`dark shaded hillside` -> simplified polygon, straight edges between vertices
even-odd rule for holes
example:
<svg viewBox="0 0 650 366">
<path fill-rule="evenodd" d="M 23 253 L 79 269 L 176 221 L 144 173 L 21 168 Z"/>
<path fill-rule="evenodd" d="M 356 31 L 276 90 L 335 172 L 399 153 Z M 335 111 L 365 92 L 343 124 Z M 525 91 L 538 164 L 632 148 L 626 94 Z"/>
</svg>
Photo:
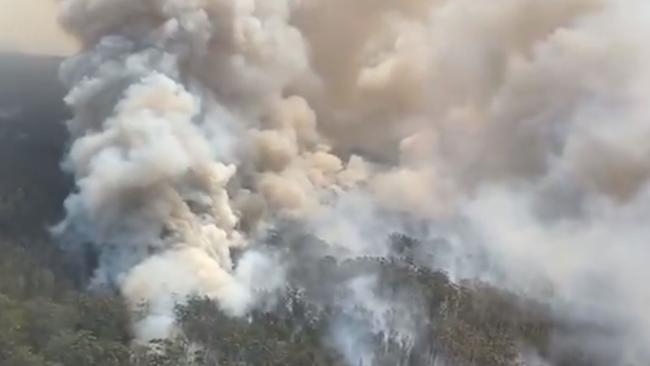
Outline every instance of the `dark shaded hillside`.
<svg viewBox="0 0 650 366">
<path fill-rule="evenodd" d="M 65 129 L 63 121 L 67 118 L 67 112 L 62 100 L 66 92 L 58 80 L 58 67 L 61 59 L 49 57 L 39 57 L 9 54 L 0 54 L 0 231 L 3 236 L 23 235 L 27 232 L 39 231 L 56 220 L 68 187 L 65 177 L 61 171 L 59 165 L 65 142 Z"/>
<path fill-rule="evenodd" d="M 71 268 L 48 234 L 48 227 L 60 220 L 62 205 L 71 184 L 58 166 L 65 148 L 66 135 L 64 121 L 69 116 L 62 100 L 66 92 L 58 80 L 58 67 L 61 59 L 10 54 L 0 54 L 0 366 L 100 365 L 118 365 L 118 361 L 128 358 L 128 343 L 130 338 L 126 311 L 120 298 L 109 294 L 105 296 L 91 296 L 77 290 L 71 280 Z"/>
</svg>

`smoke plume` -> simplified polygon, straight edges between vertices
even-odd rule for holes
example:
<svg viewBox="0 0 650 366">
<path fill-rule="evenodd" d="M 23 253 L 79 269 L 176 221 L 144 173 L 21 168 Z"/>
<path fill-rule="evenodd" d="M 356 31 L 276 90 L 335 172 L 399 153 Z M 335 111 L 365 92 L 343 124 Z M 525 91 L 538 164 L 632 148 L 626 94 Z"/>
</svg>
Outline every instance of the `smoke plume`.
<svg viewBox="0 0 650 366">
<path fill-rule="evenodd" d="M 454 279 L 478 278 L 550 303 L 557 312 L 568 316 L 597 319 L 613 332 L 606 348 L 598 340 L 582 339 L 620 364 L 645 360 L 650 339 L 648 247 L 650 210 L 650 110 L 646 101 L 650 87 L 649 2 L 642 0 L 381 0 L 92 0 L 63 0 L 62 22 L 86 47 L 62 66 L 61 75 L 71 90 L 66 99 L 75 116 L 67 124 L 72 138 L 63 167 L 74 175 L 77 189 L 65 202 L 67 216 L 55 229 L 63 244 L 73 249 L 90 242 L 101 255 L 91 286 L 118 287 L 133 308 L 143 310 L 135 329 L 143 340 L 164 336 L 172 329 L 174 304 L 191 294 L 210 295 L 231 315 L 243 315 L 256 304 L 258 294 L 282 288 L 290 261 L 257 249 L 269 231 L 287 225 L 299 226 L 324 242 L 315 255 L 331 255 L 341 258 L 388 255 L 384 238 L 414 220 L 425 224 L 427 235 L 445 237 L 454 245 L 427 265 L 449 272 Z M 397 306 L 374 301 L 366 292 L 373 279 L 359 279 L 349 284 L 353 303 L 372 312 L 375 307 Z M 235 250 L 245 253 L 236 265 L 232 260 Z"/>
</svg>

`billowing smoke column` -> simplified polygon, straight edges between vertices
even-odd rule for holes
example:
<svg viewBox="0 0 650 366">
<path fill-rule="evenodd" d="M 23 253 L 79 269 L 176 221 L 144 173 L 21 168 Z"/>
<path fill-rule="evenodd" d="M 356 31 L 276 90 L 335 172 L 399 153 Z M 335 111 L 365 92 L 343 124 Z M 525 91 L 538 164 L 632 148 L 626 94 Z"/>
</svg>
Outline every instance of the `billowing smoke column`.
<svg viewBox="0 0 650 366">
<path fill-rule="evenodd" d="M 305 42 L 297 29 L 287 23 L 291 9 L 289 3 L 275 2 L 264 5 L 239 1 L 189 2 L 185 1 L 129 1 L 73 1 L 64 3 L 64 20 L 69 27 L 94 46 L 63 65 L 62 76 L 72 88 L 66 100 L 76 115 L 68 124 L 73 140 L 65 165 L 75 176 L 79 190 L 66 200 L 67 217 L 57 229 L 69 244 L 94 243 L 100 250 L 100 264 L 92 285 L 118 286 L 134 306 L 147 303 L 147 316 L 138 327 L 143 338 L 159 336 L 171 324 L 174 302 L 194 293 L 213 296 L 232 314 L 242 314 L 252 301 L 250 283 L 254 280 L 233 270 L 230 249 L 245 247 L 273 216 L 294 218 L 319 209 L 321 197 L 364 178 L 359 158 L 346 165 L 328 149 L 316 129 L 316 115 L 302 96 L 287 94 L 290 86 L 310 76 Z M 269 275 L 280 275 L 281 269 L 268 268 L 262 288 L 267 285 Z M 248 255 L 241 260 L 260 260 Z"/>
<path fill-rule="evenodd" d="M 137 328 L 144 339 L 162 335 L 169 329 L 173 304 L 192 292 L 212 296 L 232 315 L 245 313 L 255 302 L 255 292 L 282 286 L 282 269 L 273 259 L 252 250 L 264 231 L 283 221 L 299 222 L 345 256 L 386 254 L 376 239 L 398 226 L 385 212 L 402 212 L 431 224 L 433 230 L 457 243 L 448 259 L 430 264 L 459 278 L 476 277 L 541 298 L 547 282 L 554 290 L 552 301 L 557 310 L 610 322 L 629 362 L 638 361 L 650 339 L 650 288 L 643 282 L 650 277 L 650 225 L 650 144 L 650 110 L 647 100 L 650 89 L 650 3 L 644 0 L 406 0 L 364 1 L 334 0 L 67 0 L 63 2 L 63 24 L 86 43 L 85 51 L 64 64 L 61 75 L 72 89 L 66 100 L 76 115 L 68 124 L 73 139 L 64 167 L 75 175 L 78 190 L 66 200 L 67 217 L 56 229 L 68 246 L 93 243 L 102 255 L 92 285 L 117 286 L 134 307 L 147 302 L 148 310 Z M 490 260 L 487 267 L 462 259 L 477 246 Z M 236 269 L 231 260 L 231 250 L 249 248 Z"/>
</svg>

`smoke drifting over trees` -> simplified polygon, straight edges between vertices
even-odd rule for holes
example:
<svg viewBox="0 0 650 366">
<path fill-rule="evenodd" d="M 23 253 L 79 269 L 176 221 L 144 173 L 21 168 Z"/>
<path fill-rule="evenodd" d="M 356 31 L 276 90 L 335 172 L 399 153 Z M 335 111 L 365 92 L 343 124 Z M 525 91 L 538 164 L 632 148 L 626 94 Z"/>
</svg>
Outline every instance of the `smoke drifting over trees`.
<svg viewBox="0 0 650 366">
<path fill-rule="evenodd" d="M 650 85 L 649 2 L 641 0 L 408 0 L 359 1 L 329 0 L 66 0 L 61 3 L 63 25 L 85 44 L 82 52 L 63 63 L 60 75 L 70 91 L 65 99 L 74 116 L 67 123 L 71 141 L 62 166 L 74 178 L 75 188 L 65 201 L 65 217 L 52 231 L 63 249 L 77 255 L 90 245 L 98 259 L 89 284 L 91 290 L 117 289 L 128 303 L 137 342 L 180 337 L 205 351 L 218 346 L 192 318 L 204 316 L 240 330 L 246 318 L 269 327 L 282 321 L 302 330 L 304 344 L 325 343 L 348 364 L 457 364 L 504 365 L 519 361 L 534 365 L 571 364 L 562 352 L 573 347 L 588 355 L 584 364 L 647 364 L 650 339 L 648 269 L 650 146 L 644 142 L 650 131 L 647 91 Z M 282 312 L 293 299 L 314 312 L 301 323 Z M 481 357 L 480 347 L 499 350 L 500 360 Z M 278 344 L 294 341 L 277 332 Z M 228 337 L 214 329 L 225 348 Z M 322 329 L 308 322 L 327 322 Z"/>
</svg>

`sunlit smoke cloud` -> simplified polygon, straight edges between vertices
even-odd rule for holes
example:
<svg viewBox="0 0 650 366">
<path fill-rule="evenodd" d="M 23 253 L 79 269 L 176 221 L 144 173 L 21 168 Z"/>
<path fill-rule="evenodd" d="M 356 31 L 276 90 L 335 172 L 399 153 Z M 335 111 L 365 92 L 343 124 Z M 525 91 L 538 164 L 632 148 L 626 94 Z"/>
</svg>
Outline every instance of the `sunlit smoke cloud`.
<svg viewBox="0 0 650 366">
<path fill-rule="evenodd" d="M 480 3 L 472 0 L 303 1 L 163 0 L 69 0 L 62 2 L 64 26 L 85 42 L 85 51 L 64 64 L 61 75 L 71 89 L 66 100 L 76 116 L 68 123 L 73 142 L 63 166 L 75 176 L 78 190 L 66 200 L 67 217 L 56 229 L 68 244 L 92 242 L 102 254 L 93 283 L 117 285 L 134 308 L 149 303 L 138 333 L 145 339 L 165 334 L 172 307 L 186 296 L 196 293 L 213 297 L 232 315 L 243 314 L 256 303 L 257 270 L 279 273 L 260 287 L 270 290 L 282 287 L 283 266 L 259 253 L 260 268 L 235 266 L 230 250 L 254 247 L 265 231 L 285 222 L 296 222 L 332 247 L 322 251 L 343 256 L 386 255 L 386 248 L 379 238 L 401 229 L 400 213 L 413 217 L 450 241 L 449 253 L 428 265 L 451 272 L 454 278 L 480 278 L 553 304 L 564 315 L 588 314 L 615 331 L 611 347 L 621 354 L 620 363 L 642 361 L 648 341 L 650 292 L 641 280 L 650 275 L 644 261 L 650 256 L 646 231 L 650 150 L 644 140 L 650 131 L 646 97 L 650 83 L 649 4 L 641 0 L 500 0 Z M 481 252 L 480 261 L 460 260 L 473 251 Z"/>
</svg>

